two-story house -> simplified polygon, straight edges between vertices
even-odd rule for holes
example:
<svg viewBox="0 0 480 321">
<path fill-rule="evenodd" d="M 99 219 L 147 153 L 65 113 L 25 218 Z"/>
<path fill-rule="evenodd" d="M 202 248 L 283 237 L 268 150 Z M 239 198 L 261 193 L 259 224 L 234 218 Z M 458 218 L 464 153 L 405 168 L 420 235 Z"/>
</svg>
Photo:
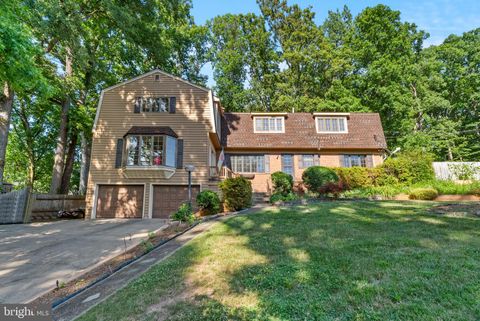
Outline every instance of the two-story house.
<svg viewBox="0 0 480 321">
<path fill-rule="evenodd" d="M 386 144 L 384 134 L 378 114 L 364 113 L 224 113 L 218 98 L 210 90 L 157 70 L 148 73 L 106 89 L 102 91 L 93 130 L 91 162 L 87 195 L 87 218 L 166 218 L 188 199 L 188 174 L 184 167 L 191 164 L 196 168 L 192 173 L 193 198 L 203 189 L 218 190 L 218 180 L 235 175 L 243 175 L 252 180 L 253 190 L 258 193 L 270 193 L 272 188 L 269 174 L 279 170 L 290 173 L 298 182 L 304 169 L 312 165 L 337 166 L 375 166 L 381 163 Z M 223 149 L 225 161 L 218 167 L 218 159 Z"/>
</svg>

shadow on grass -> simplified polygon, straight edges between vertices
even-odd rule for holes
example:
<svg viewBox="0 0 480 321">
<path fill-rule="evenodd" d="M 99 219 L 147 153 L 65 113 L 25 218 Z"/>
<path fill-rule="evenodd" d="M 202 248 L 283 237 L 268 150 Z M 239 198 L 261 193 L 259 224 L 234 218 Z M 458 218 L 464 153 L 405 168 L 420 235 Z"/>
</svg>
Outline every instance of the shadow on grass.
<svg viewBox="0 0 480 321">
<path fill-rule="evenodd" d="M 409 320 L 415 319 L 430 320 L 474 320 L 480 313 L 478 298 L 480 287 L 478 272 L 480 268 L 479 252 L 480 242 L 475 232 L 480 229 L 480 220 L 474 219 L 441 217 L 424 214 L 430 203 L 419 204 L 384 202 L 330 202 L 304 207 L 267 211 L 252 215 L 232 218 L 183 249 L 171 260 L 157 266 L 129 287 L 140 293 L 151 291 L 149 295 L 140 294 L 141 303 L 137 310 L 126 315 L 143 315 L 143 319 L 196 320 Z M 182 297 L 192 275 L 197 277 L 196 286 L 211 287 L 209 291 Z M 163 309 L 146 311 L 145 307 L 158 304 L 158 296 L 178 298 Z M 239 246 L 243 250 L 244 260 L 228 261 L 229 256 L 234 257 Z M 118 303 L 129 298 L 120 294 L 114 298 Z M 232 253 L 215 252 L 215 246 Z M 219 273 L 205 278 L 202 274 Z M 226 242 L 238 242 L 231 245 L 222 243 L 222 239 Z M 259 260 L 248 260 L 253 256 L 259 256 Z M 197 269 L 197 274 L 192 274 L 192 269 Z M 171 273 L 167 279 L 164 273 Z"/>
</svg>

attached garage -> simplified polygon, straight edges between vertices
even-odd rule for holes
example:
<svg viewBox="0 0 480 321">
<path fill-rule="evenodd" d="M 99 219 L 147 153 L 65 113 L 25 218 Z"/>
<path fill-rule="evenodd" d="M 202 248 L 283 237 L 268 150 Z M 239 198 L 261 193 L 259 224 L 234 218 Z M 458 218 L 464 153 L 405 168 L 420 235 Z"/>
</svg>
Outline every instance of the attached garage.
<svg viewBox="0 0 480 321">
<path fill-rule="evenodd" d="M 169 218 L 171 214 L 175 212 L 182 203 L 188 201 L 188 185 L 154 185 L 153 188 L 152 213 L 152 218 Z M 200 186 L 196 185 L 192 185 L 192 200 L 195 201 L 197 195 L 200 191 Z"/>
<path fill-rule="evenodd" d="M 96 218 L 142 218 L 144 199 L 144 185 L 99 185 L 97 192 Z"/>
</svg>

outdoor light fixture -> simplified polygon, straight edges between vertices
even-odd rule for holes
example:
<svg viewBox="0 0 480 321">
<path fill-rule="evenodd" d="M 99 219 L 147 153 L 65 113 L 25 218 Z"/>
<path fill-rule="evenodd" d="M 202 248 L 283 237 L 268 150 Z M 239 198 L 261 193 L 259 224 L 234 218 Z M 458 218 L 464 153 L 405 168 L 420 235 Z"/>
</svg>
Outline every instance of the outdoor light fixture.
<svg viewBox="0 0 480 321">
<path fill-rule="evenodd" d="M 188 201 L 191 208 L 192 204 L 192 193 L 191 182 L 192 184 L 191 177 L 192 173 L 195 169 L 196 168 L 192 165 L 187 165 L 183 168 L 188 172 Z"/>
</svg>

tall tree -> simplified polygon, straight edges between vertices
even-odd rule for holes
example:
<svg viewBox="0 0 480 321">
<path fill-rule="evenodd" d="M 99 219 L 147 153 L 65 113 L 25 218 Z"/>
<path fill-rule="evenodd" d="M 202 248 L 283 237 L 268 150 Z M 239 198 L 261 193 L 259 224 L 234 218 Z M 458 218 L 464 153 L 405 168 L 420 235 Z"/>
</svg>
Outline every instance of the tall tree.
<svg viewBox="0 0 480 321">
<path fill-rule="evenodd" d="M 258 0 L 261 11 L 271 30 L 281 55 L 280 62 L 285 66 L 282 71 L 277 86 L 279 93 L 277 103 L 278 109 L 295 108 L 299 111 L 313 110 L 321 108 L 326 90 L 324 74 L 329 67 L 328 61 L 329 47 L 321 30 L 314 22 L 315 14 L 310 7 L 303 9 L 296 5 L 289 6 L 285 0 Z"/>
<path fill-rule="evenodd" d="M 7 159 L 6 170 L 6 178 L 20 187 L 29 186 L 40 192 L 48 192 L 49 188 L 51 167 L 53 162 L 53 157 L 52 150 L 54 146 L 57 133 L 57 119 L 59 115 L 59 111 L 52 108 L 48 100 L 41 98 L 33 93 L 17 96 L 13 105 L 12 118 L 13 131 L 10 134 L 11 138 L 6 159 Z"/>
<path fill-rule="evenodd" d="M 363 105 L 367 106 L 371 111 L 379 112 L 389 135 L 393 136 L 402 130 L 402 119 L 416 106 L 412 94 L 412 84 L 408 81 L 413 72 L 413 67 L 418 60 L 421 52 L 423 41 L 427 35 L 422 31 L 418 31 L 416 25 L 401 20 L 399 11 L 395 11 L 383 5 L 378 5 L 372 8 L 368 8 L 363 11 L 354 19 L 354 31 L 351 41 L 352 52 L 354 60 L 354 67 L 353 82 L 356 86 L 356 95 L 361 98 Z"/>
<path fill-rule="evenodd" d="M 38 54 L 38 49 L 32 40 L 30 30 L 25 24 L 21 22 L 25 14 L 22 6 L 17 0 L 3 1 L 0 5 L 0 115 L 0 190 L 2 189 L 7 145 L 10 125 L 11 115 L 15 92 L 22 92 L 34 86 L 42 86 L 42 77 L 35 60 Z"/>
<path fill-rule="evenodd" d="M 214 69 L 215 91 L 222 99 L 222 104 L 229 110 L 258 110 L 271 111 L 272 103 L 275 98 L 275 91 L 274 84 L 278 69 L 278 56 L 275 51 L 272 39 L 266 28 L 264 19 L 254 14 L 238 15 L 227 14 L 216 18 L 208 22 L 210 47 L 209 54 Z"/>
<path fill-rule="evenodd" d="M 34 1 L 28 0 L 27 4 L 32 12 L 30 23 L 47 55 L 57 62 L 61 71 L 58 75 L 59 81 L 63 89 L 62 94 L 54 100 L 61 110 L 61 114 L 50 189 L 52 193 L 65 192 L 68 188 L 68 183 L 74 157 L 67 157 L 69 134 L 70 143 L 80 141 L 75 135 L 81 135 L 83 159 L 81 188 L 85 189 L 89 162 L 90 132 L 95 105 L 101 87 L 109 85 L 157 67 L 172 73 L 200 82 L 206 80 L 199 75 L 200 65 L 198 61 L 202 59 L 201 47 L 202 40 L 202 28 L 195 29 L 190 13 L 190 2 L 186 0 L 150 1 L 133 1 L 122 3 L 112 0 L 104 0 L 99 2 L 68 0 L 59 2 L 52 0 Z M 73 131 L 77 126 L 69 121 L 75 118 L 72 114 L 82 114 L 90 119 L 80 131 Z"/>
</svg>

